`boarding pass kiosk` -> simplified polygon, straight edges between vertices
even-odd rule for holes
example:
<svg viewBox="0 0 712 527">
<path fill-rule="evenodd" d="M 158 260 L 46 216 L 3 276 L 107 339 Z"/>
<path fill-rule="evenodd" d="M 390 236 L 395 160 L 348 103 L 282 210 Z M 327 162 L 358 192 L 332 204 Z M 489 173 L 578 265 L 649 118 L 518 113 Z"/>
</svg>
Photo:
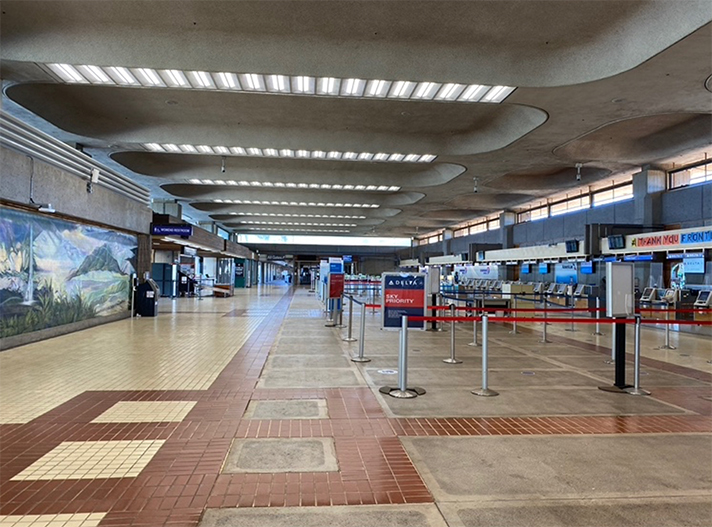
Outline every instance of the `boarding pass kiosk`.
<svg viewBox="0 0 712 527">
<path fill-rule="evenodd" d="M 712 321 L 712 312 L 701 311 L 712 307 L 712 291 L 706 290 L 708 291 L 699 291 L 698 295 L 693 305 L 695 310 L 694 315 L 694 321 Z"/>
</svg>

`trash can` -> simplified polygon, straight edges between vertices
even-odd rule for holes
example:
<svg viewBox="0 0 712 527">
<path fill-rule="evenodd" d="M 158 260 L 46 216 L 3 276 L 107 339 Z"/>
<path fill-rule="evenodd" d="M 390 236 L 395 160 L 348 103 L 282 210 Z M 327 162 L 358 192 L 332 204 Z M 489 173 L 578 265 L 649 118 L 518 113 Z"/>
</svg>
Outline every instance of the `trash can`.
<svg viewBox="0 0 712 527">
<path fill-rule="evenodd" d="M 155 317 L 158 313 L 158 300 L 160 296 L 160 291 L 157 284 L 151 279 L 148 280 L 140 284 L 137 289 L 137 300 L 136 304 L 137 312 L 140 316 Z"/>
</svg>

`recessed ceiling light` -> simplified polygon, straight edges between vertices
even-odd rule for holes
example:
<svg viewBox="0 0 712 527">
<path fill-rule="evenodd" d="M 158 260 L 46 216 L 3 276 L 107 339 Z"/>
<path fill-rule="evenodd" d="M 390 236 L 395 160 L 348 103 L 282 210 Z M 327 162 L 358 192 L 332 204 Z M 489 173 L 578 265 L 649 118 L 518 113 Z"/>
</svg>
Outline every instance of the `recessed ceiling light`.
<svg viewBox="0 0 712 527">
<path fill-rule="evenodd" d="M 367 152 L 312 151 L 301 149 L 297 150 L 285 149 L 248 147 L 250 148 L 201 145 L 180 145 L 152 143 L 142 143 L 144 148 L 153 152 L 160 152 L 165 151 L 177 153 L 204 154 L 212 155 L 216 154 L 241 156 L 312 159 L 344 160 L 349 161 L 377 161 L 400 162 L 432 162 L 437 156 L 430 154 L 371 153 Z"/>
<path fill-rule="evenodd" d="M 473 102 L 500 103 L 513 91 L 515 87 L 473 84 L 467 86 L 463 84 L 421 81 L 324 77 L 315 78 L 307 75 L 295 75 L 194 71 L 184 71 L 172 69 L 130 68 L 118 66 L 74 65 L 58 63 L 48 63 L 44 65 L 63 82 L 74 84 L 96 84 L 156 88 L 175 88 L 236 91 L 335 97 L 393 98 L 411 100 L 431 100 L 445 102 Z"/>
<path fill-rule="evenodd" d="M 366 208 L 380 208 L 379 204 L 342 203 L 306 202 L 269 201 L 265 200 L 229 199 L 216 198 L 211 201 L 217 203 L 240 204 L 269 205 L 298 206 L 325 207 L 343 207 Z"/>
</svg>

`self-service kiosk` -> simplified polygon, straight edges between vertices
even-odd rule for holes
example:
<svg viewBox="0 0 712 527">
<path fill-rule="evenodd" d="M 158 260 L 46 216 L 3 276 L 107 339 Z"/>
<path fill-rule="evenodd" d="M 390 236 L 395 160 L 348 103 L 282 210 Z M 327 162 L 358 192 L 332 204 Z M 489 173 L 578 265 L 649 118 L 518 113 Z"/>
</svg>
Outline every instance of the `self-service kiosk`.
<svg viewBox="0 0 712 527">
<path fill-rule="evenodd" d="M 694 315 L 694 321 L 712 321 L 712 312 L 707 312 L 702 310 L 709 309 L 712 305 L 712 291 L 707 290 L 705 291 L 699 291 L 699 292 L 693 306 L 695 310 Z"/>
</svg>

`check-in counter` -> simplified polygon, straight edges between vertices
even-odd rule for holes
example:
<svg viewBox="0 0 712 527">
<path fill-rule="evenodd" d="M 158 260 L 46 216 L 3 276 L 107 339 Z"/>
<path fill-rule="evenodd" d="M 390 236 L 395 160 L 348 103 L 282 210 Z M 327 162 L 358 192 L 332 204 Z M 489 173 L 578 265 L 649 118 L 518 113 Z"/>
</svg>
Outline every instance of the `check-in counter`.
<svg viewBox="0 0 712 527">
<path fill-rule="evenodd" d="M 567 289 L 567 284 L 553 284 L 553 293 L 551 293 L 548 299 L 550 303 L 562 306 L 563 307 L 569 307 L 569 299 L 566 295 Z"/>
</svg>

